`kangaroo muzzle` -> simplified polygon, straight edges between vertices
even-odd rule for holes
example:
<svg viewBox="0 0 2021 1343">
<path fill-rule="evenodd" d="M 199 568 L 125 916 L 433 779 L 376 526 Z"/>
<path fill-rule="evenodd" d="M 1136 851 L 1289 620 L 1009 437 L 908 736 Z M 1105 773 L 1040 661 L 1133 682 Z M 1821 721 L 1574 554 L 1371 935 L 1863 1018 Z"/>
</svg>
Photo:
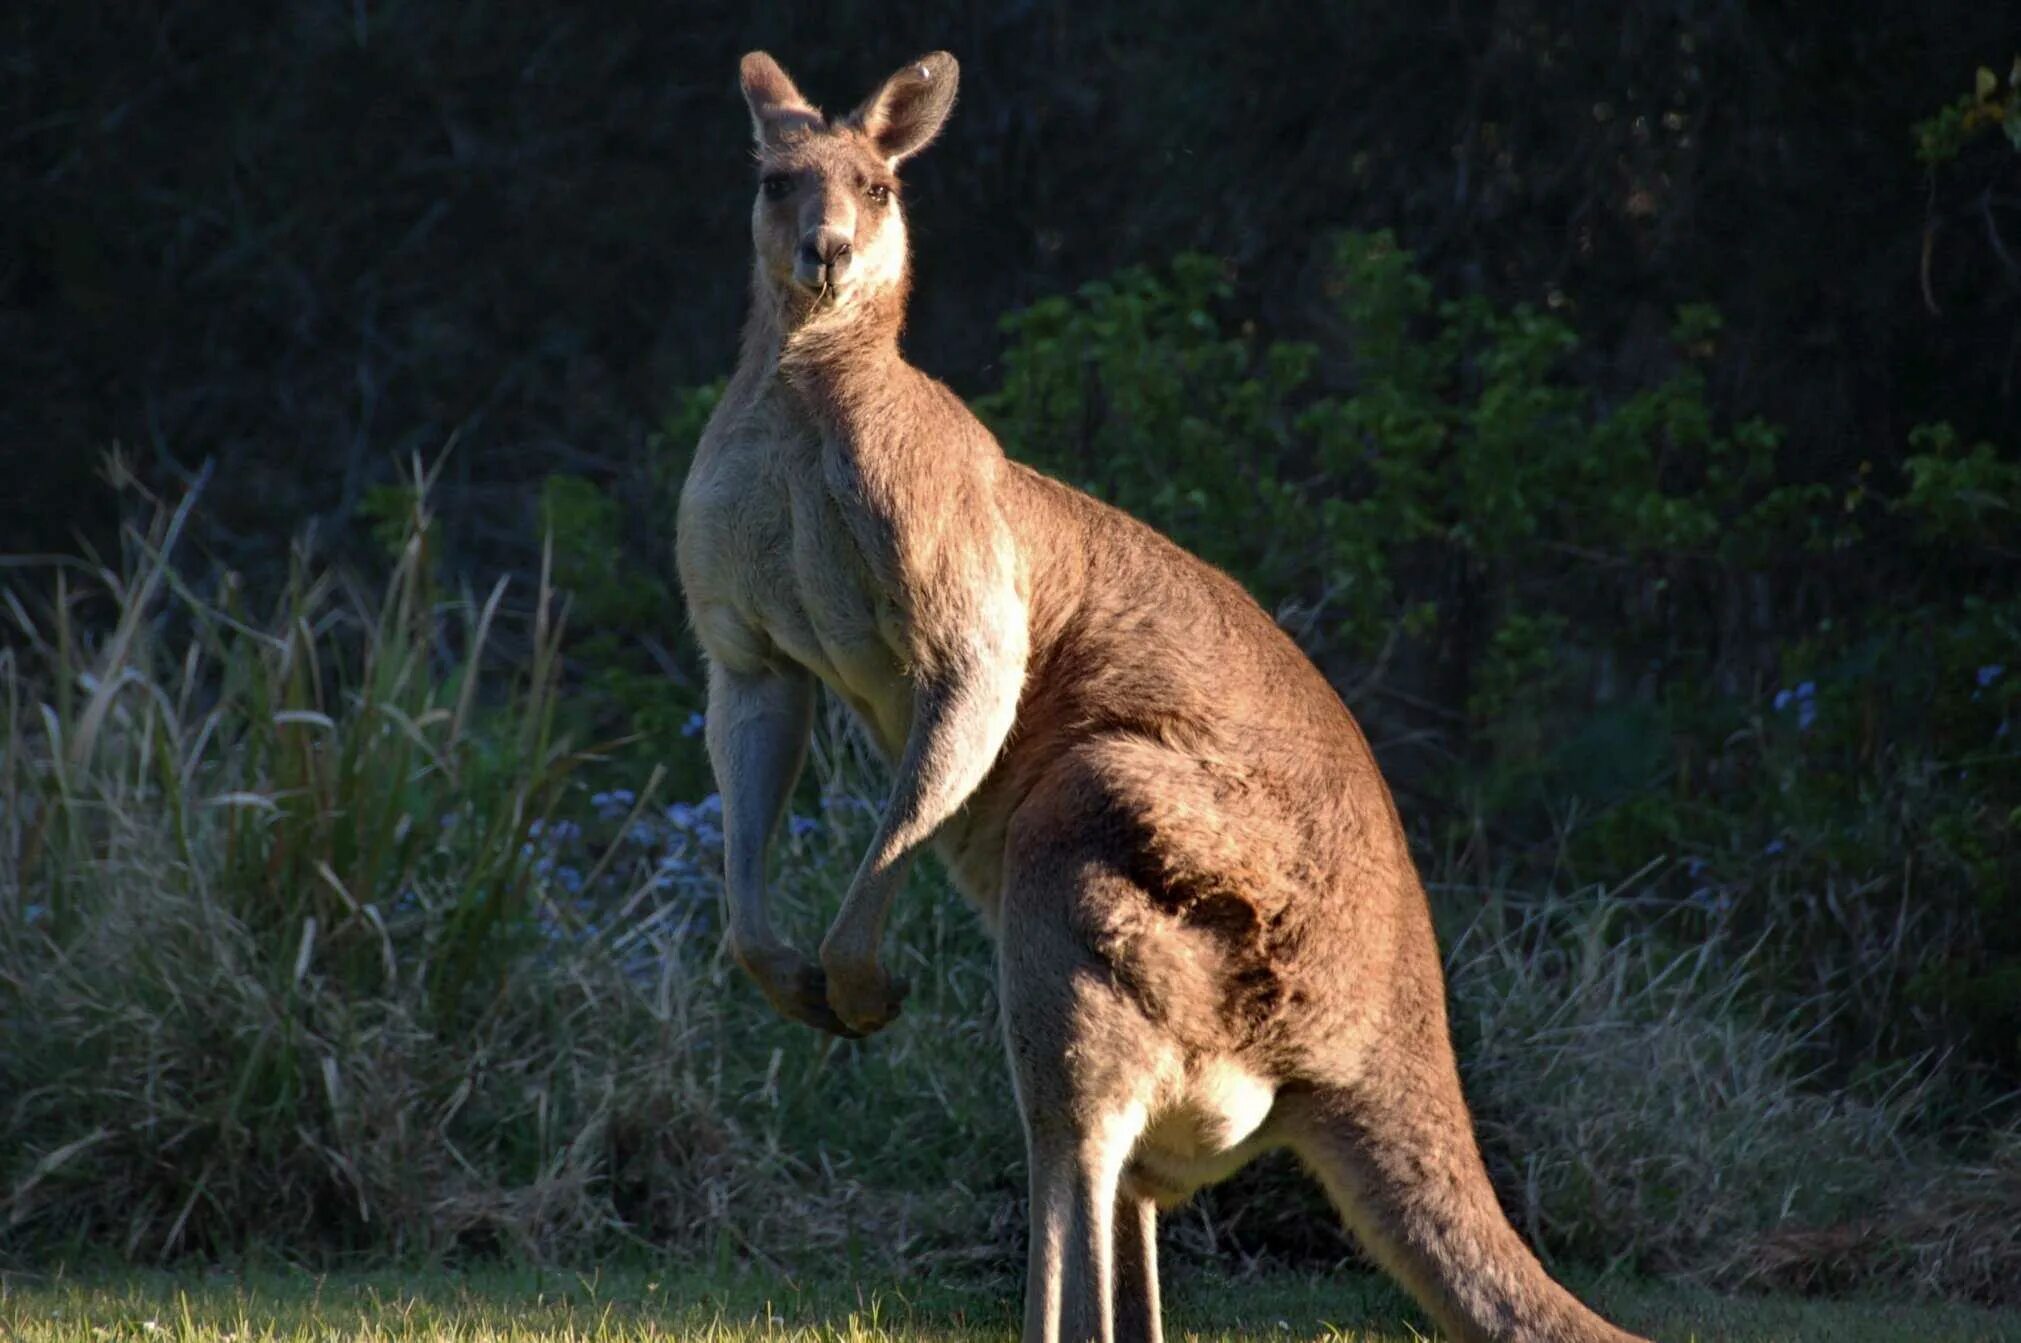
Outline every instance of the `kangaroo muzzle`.
<svg viewBox="0 0 2021 1343">
<path fill-rule="evenodd" d="M 804 236 L 796 252 L 794 275 L 797 282 L 808 289 L 819 290 L 839 285 L 849 273 L 854 258 L 851 240 L 839 230 L 823 227 Z"/>
</svg>

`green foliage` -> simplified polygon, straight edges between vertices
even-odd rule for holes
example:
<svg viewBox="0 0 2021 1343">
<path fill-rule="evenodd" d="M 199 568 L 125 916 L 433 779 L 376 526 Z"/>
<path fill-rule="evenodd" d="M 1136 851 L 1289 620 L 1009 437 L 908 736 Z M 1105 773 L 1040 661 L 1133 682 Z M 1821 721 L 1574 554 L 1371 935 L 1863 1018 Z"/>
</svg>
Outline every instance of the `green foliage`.
<svg viewBox="0 0 2021 1343">
<path fill-rule="evenodd" d="M 721 399 L 728 379 L 718 378 L 710 382 L 679 390 L 661 422 L 659 433 L 655 436 L 649 469 L 650 482 L 662 503 L 672 504 L 710 416 Z"/>
<path fill-rule="evenodd" d="M 1865 463 L 1848 476 L 1802 475 L 1781 459 L 1782 431 L 1757 419 L 1726 424 L 1713 408 L 1706 370 L 1722 335 L 1719 314 L 1699 304 L 1677 312 L 1670 369 L 1649 383 L 1604 396 L 1581 370 L 1582 342 L 1567 316 L 1472 295 L 1444 300 L 1388 234 L 1348 235 L 1337 241 L 1328 288 L 1342 341 L 1338 357 L 1224 327 L 1231 281 L 1218 262 L 1184 257 L 1163 275 L 1139 270 L 1011 316 L 1003 386 L 977 403 L 1011 451 L 1128 509 L 1229 570 L 1290 619 L 1322 662 L 1374 664 L 1365 712 L 1382 713 L 1386 669 L 1404 665 L 1447 715 L 1416 731 L 1441 747 L 1405 784 L 1466 805 L 1434 816 L 1433 848 L 1539 878 L 1564 869 L 1607 882 L 1669 857 L 1674 896 L 1771 942 L 1761 972 L 1799 1008 L 1823 987 L 1862 989 L 1832 1013 L 1845 1056 L 1971 1040 L 1975 1057 L 2009 1070 L 2021 1062 L 2021 1000 L 2000 993 L 2021 966 L 2021 857 L 2010 820 L 2021 793 L 2008 733 L 2021 617 L 2015 533 L 2021 471 L 2011 448 L 1963 444 L 1947 425 L 1918 428 L 1894 472 Z M 1916 929 L 1901 933 L 1913 881 Z M 1852 602 L 1815 595 L 1821 580 Z M 1971 573 L 1983 596 L 1951 581 Z"/>
<path fill-rule="evenodd" d="M 1294 453 L 1296 393 L 1310 378 L 1315 352 L 1311 346 L 1278 343 L 1261 349 L 1250 335 L 1224 336 L 1215 312 L 1229 294 L 1224 265 L 1210 257 L 1179 257 L 1164 276 L 1134 268 L 1082 288 L 1075 299 L 1052 297 L 1007 317 L 1003 387 L 977 401 L 977 409 L 1019 454 L 1187 539 L 1205 559 L 1238 571 L 1304 572 L 1315 523 L 1301 512 L 1305 495 L 1281 474 Z"/>
<path fill-rule="evenodd" d="M 641 470 L 616 489 L 580 476 L 550 475 L 540 491 L 539 521 L 555 584 L 568 596 L 575 630 L 566 648 L 572 677 L 569 712 L 587 732 L 624 737 L 613 749 L 619 757 L 618 774 L 629 778 L 641 767 L 665 766 L 676 795 L 695 796 L 708 789 L 707 767 L 698 750 L 680 749 L 680 742 L 697 737 L 705 698 L 692 651 L 681 646 L 686 617 L 670 577 L 672 550 L 670 528 L 681 478 L 725 384 L 720 380 L 678 392 Z"/>
<path fill-rule="evenodd" d="M 413 533 L 413 519 L 421 503 L 419 485 L 411 481 L 374 485 L 366 490 L 359 506 L 359 512 L 380 552 L 396 560 Z"/>
<path fill-rule="evenodd" d="M 1757 421 L 1716 432 L 1696 364 L 1610 408 L 1566 374 L 1579 342 L 1568 322 L 1523 306 L 1500 312 L 1480 297 L 1442 303 L 1391 238 L 1347 235 L 1337 247 L 1334 287 L 1353 362 L 1353 391 L 1328 395 L 1317 385 L 1314 347 L 1223 334 L 1215 313 L 1228 288 L 1215 262 L 1182 258 L 1167 279 L 1137 272 L 1011 317 L 1004 387 L 978 403 L 1013 451 L 1126 507 L 1233 572 L 1268 602 L 1317 601 L 1316 641 L 1323 647 L 1371 657 L 1398 636 L 1459 653 L 1461 698 L 1476 729 L 1490 732 L 1522 696 L 1544 694 L 1543 649 L 1568 620 L 1587 618 L 1619 586 L 1608 572 L 1716 565 L 1724 553 L 1759 549 L 1794 497 L 1771 486 L 1777 434 Z M 1709 312 L 1680 314 L 1679 345 L 1703 350 L 1718 328 Z M 1653 639 L 1668 612 L 1657 608 L 1642 627 Z"/>
<path fill-rule="evenodd" d="M 1913 520 L 1924 540 L 1984 547 L 2012 543 L 2021 532 L 2021 462 L 2004 460 L 1992 444 L 1983 441 L 1964 448 L 1950 424 L 1920 425 L 1909 437 L 1917 451 L 1903 461 L 1909 487 L 1892 506 Z"/>
<path fill-rule="evenodd" d="M 2016 57 L 2003 86 L 1991 68 L 1981 67 L 1975 73 L 1973 89 L 1913 127 L 1918 161 L 1933 169 L 1954 161 L 1979 133 L 1997 127 L 2016 151 L 2021 151 L 2021 56 Z"/>
<path fill-rule="evenodd" d="M 613 636 L 647 628 L 664 621 L 675 607 L 672 595 L 658 578 L 627 563 L 621 548 L 618 505 L 609 493 L 582 477 L 550 476 L 540 495 L 540 523 L 552 546 L 554 582 L 570 595 L 573 615 L 598 633 Z"/>
</svg>

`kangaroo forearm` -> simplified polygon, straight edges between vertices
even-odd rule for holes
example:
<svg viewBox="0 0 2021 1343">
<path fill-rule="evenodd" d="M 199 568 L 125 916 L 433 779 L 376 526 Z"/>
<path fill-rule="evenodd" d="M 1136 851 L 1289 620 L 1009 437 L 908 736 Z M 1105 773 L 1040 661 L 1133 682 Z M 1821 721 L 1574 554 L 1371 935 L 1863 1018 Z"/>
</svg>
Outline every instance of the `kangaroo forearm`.
<svg viewBox="0 0 2021 1343">
<path fill-rule="evenodd" d="M 710 672 L 706 734 L 709 753 L 724 804 L 725 887 L 732 937 L 740 956 L 775 943 L 765 908 L 765 866 L 767 849 L 802 766 L 811 726 L 813 690 L 810 678 L 795 670 L 743 675 L 714 664 Z"/>
<path fill-rule="evenodd" d="M 977 790 L 992 769 L 1015 720 L 1025 669 L 1025 650 L 1021 637 L 962 660 L 956 676 L 921 690 L 915 698 L 914 720 L 884 814 L 823 947 L 873 951 L 881 942 L 890 903 L 913 857 Z"/>
</svg>

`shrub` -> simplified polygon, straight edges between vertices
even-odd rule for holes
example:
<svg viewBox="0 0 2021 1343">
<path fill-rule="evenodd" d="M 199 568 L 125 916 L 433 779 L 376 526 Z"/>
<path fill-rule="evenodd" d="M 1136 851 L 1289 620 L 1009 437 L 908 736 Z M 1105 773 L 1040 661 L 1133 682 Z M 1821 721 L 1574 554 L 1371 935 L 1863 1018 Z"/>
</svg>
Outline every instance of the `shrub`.
<svg viewBox="0 0 2021 1343">
<path fill-rule="evenodd" d="M 1894 467 L 1862 463 L 1849 473 L 1790 461 L 1777 428 L 1754 419 L 1725 425 L 1713 411 L 1704 368 L 1721 335 L 1716 312 L 1679 309 L 1668 372 L 1603 397 L 1568 312 L 1439 297 L 1392 237 L 1344 235 L 1331 257 L 1336 343 L 1323 349 L 1223 329 L 1231 281 L 1219 262 L 1183 257 L 1166 274 L 1135 270 L 1010 316 L 1003 387 L 977 402 L 1011 451 L 1132 511 L 1235 574 L 1291 626 L 1369 720 L 1427 852 L 1467 865 L 1475 882 L 1613 881 L 1661 856 L 1665 891 L 1729 909 L 1767 941 L 1756 972 L 1813 1025 L 1843 1067 L 1957 1045 L 2008 1082 L 2021 1075 L 2017 813 L 2021 775 L 2007 741 L 2021 656 L 2021 556 L 2010 545 L 2021 489 L 2012 447 L 1965 443 L 1946 425 L 1919 428 Z"/>
</svg>

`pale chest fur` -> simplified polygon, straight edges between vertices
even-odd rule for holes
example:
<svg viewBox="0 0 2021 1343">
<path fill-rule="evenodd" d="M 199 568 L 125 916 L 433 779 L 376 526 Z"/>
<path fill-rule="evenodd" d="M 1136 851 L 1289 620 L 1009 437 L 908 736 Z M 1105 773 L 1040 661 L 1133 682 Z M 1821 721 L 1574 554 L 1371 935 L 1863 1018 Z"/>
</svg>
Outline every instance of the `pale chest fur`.
<svg viewBox="0 0 2021 1343">
<path fill-rule="evenodd" d="M 676 537 L 680 573 L 696 635 L 711 659 L 732 672 L 755 675 L 789 662 L 813 674 L 848 706 L 888 763 L 895 763 L 904 748 L 914 709 L 902 616 L 875 575 L 892 557 L 870 552 L 882 539 L 877 526 L 864 520 L 861 482 L 853 477 L 848 453 L 787 407 L 757 397 L 749 405 L 721 409 L 707 431 L 683 489 Z M 934 836 L 957 886 L 994 925 L 1006 813 L 1006 800 L 987 795 L 975 797 Z"/>
<path fill-rule="evenodd" d="M 812 426 L 781 408 L 762 403 L 711 425 L 682 492 L 677 543 L 681 577 L 698 637 L 711 658 L 735 672 L 755 673 L 783 659 L 810 671 L 852 708 L 889 758 L 902 745 L 910 712 L 910 692 L 901 671 L 896 610 L 872 577 L 873 561 L 863 550 L 860 529 L 850 526 L 847 472 Z"/>
</svg>

